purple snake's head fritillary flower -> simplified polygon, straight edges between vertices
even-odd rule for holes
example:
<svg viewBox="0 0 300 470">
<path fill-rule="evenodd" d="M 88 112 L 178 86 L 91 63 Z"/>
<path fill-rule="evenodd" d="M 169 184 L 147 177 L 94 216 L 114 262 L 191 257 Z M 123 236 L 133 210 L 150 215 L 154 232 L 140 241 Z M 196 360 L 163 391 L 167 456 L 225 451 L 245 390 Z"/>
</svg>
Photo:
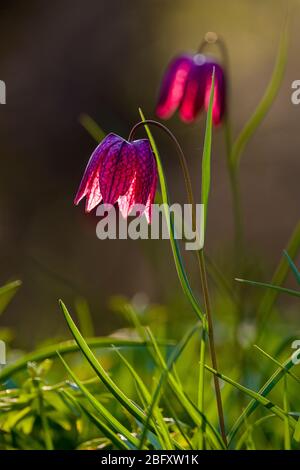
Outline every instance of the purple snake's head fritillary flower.
<svg viewBox="0 0 300 470">
<path fill-rule="evenodd" d="M 209 98 L 213 71 L 215 71 L 215 85 L 213 105 L 213 122 L 216 126 L 220 124 L 224 115 L 225 110 L 226 90 L 225 75 L 222 67 L 216 60 L 209 56 L 199 53 L 192 55 L 182 55 L 174 59 L 170 64 L 163 79 L 156 109 L 156 114 L 163 119 L 168 119 L 178 109 L 180 118 L 185 122 L 193 122 L 196 118 L 202 108 L 208 109 Z"/>
<path fill-rule="evenodd" d="M 145 213 L 148 222 L 151 223 L 151 205 L 153 204 L 156 190 L 157 180 L 157 171 L 156 162 L 148 139 L 135 140 L 131 142 L 127 141 L 121 137 L 111 133 L 104 138 L 94 151 L 88 163 L 86 168 L 74 201 L 76 205 L 86 196 L 86 202 L 85 211 L 89 212 L 102 202 L 106 204 L 113 204 L 118 203 L 120 211 L 126 219 L 135 205 L 144 206 L 144 211 L 140 214 Z"/>
</svg>

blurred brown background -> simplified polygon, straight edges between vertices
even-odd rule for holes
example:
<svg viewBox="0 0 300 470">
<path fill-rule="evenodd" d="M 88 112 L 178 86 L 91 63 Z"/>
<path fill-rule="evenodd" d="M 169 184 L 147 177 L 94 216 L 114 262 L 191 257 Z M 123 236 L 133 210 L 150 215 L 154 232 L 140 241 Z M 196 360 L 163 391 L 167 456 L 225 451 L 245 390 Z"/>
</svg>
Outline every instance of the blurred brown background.
<svg viewBox="0 0 300 470">
<path fill-rule="evenodd" d="M 95 236 L 96 217 L 84 215 L 83 207 L 74 207 L 72 201 L 86 163 L 95 143 L 78 122 L 79 114 L 89 113 L 105 131 L 113 131 L 125 136 L 138 118 L 137 107 L 141 106 L 148 117 L 152 117 L 161 75 L 169 59 L 179 51 L 196 49 L 206 31 L 217 31 L 225 38 L 230 56 L 232 94 L 230 104 L 235 134 L 239 131 L 263 94 L 273 69 L 287 2 L 283 0 L 141 0 L 122 1 L 110 0 L 89 0 L 17 1 L 1 1 L 0 30 L 0 77 L 7 85 L 7 105 L 0 105 L 0 222 L 1 284 L 10 279 L 23 279 L 23 287 L 1 320 L 3 325 L 15 325 L 20 346 L 28 346 L 45 337 L 59 335 L 64 327 L 57 301 L 60 296 L 71 306 L 77 295 L 85 296 L 90 302 L 98 334 L 105 334 L 120 324 L 120 320 L 111 314 L 106 301 L 113 294 L 133 295 L 137 292 L 145 292 L 151 302 L 162 302 L 169 296 L 169 288 L 179 291 L 168 242 L 99 241 Z M 295 0 L 292 17 L 288 62 L 284 83 L 271 111 L 248 147 L 242 160 L 241 171 L 244 210 L 249 250 L 264 255 L 270 275 L 292 230 L 299 218 L 300 135 L 299 130 L 300 108 L 291 104 L 291 82 L 300 78 L 299 55 L 300 33 L 300 4 Z M 225 164 L 223 132 L 219 129 L 214 132 L 212 197 L 210 201 L 208 247 L 209 253 L 219 253 L 232 242 L 231 203 Z M 185 148 L 195 187 L 199 193 L 204 117 L 190 126 L 181 123 L 176 115 L 168 124 Z M 170 143 L 158 133 L 157 140 L 161 147 L 173 200 L 184 202 L 185 193 L 177 160 Z"/>
</svg>

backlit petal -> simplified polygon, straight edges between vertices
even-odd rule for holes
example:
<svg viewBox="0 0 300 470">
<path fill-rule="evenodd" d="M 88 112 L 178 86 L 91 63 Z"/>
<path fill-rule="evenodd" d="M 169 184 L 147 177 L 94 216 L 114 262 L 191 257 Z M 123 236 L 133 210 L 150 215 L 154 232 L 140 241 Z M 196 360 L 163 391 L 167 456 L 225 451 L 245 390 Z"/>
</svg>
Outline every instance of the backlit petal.
<svg viewBox="0 0 300 470">
<path fill-rule="evenodd" d="M 155 196 L 156 186 L 156 180 L 157 170 L 156 163 L 149 140 L 145 139 L 133 141 L 133 143 L 136 153 L 136 165 L 134 178 L 126 194 L 119 198 L 119 207 L 121 212 L 124 217 L 128 216 L 134 205 L 142 205 L 146 208 L 149 197 L 152 201 L 151 190 Z"/>
<path fill-rule="evenodd" d="M 215 69 L 215 84 L 212 114 L 213 123 L 216 126 L 220 124 L 224 115 L 225 109 L 226 88 L 225 77 L 222 68 L 218 65 L 220 64 L 212 63 L 207 65 L 207 76 L 205 94 L 205 108 L 207 111 L 209 104 L 209 99 L 210 95 L 212 78 L 213 68 Z"/>
<path fill-rule="evenodd" d="M 201 54 L 196 54 L 193 60 L 193 64 L 190 70 L 187 78 L 182 100 L 180 104 L 180 108 L 179 113 L 182 120 L 186 122 L 191 122 L 195 120 L 199 112 L 204 104 L 206 81 L 206 74 L 203 65 L 205 62 L 205 56 Z"/>
<path fill-rule="evenodd" d="M 83 176 L 76 195 L 74 201 L 76 205 L 87 195 L 89 200 L 89 191 L 92 191 L 91 201 L 87 202 L 86 208 L 89 212 L 94 203 L 94 199 L 97 193 L 98 200 L 100 195 L 99 180 L 99 171 L 103 157 L 107 152 L 110 147 L 120 139 L 119 137 L 112 133 L 105 137 L 102 141 L 96 148 L 92 154 L 88 162 Z"/>
<path fill-rule="evenodd" d="M 101 193 L 104 203 L 115 204 L 120 196 L 126 194 L 132 182 L 135 172 L 135 167 L 136 159 L 134 146 L 130 143 L 120 138 L 118 143 L 110 147 L 105 157 L 103 158 L 101 167 L 99 180 L 100 182 Z"/>
<path fill-rule="evenodd" d="M 172 115 L 177 108 L 182 98 L 187 76 L 192 65 L 193 61 L 191 57 L 187 55 L 181 56 L 174 59 L 169 66 L 164 76 L 156 109 L 156 113 L 160 118 L 167 119 Z"/>
<path fill-rule="evenodd" d="M 157 186 L 157 182 L 158 176 L 157 178 L 157 173 L 156 171 L 152 181 L 150 192 L 146 203 L 145 215 L 148 223 L 151 223 L 152 217 L 152 204 L 154 204 L 155 199 L 155 195 Z"/>
</svg>

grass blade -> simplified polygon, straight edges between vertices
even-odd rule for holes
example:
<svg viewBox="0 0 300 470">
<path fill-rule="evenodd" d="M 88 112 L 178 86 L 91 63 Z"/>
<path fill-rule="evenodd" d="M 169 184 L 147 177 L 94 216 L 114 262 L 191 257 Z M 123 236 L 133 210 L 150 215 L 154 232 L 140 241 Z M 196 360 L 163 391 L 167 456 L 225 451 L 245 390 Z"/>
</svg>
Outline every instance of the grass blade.
<svg viewBox="0 0 300 470">
<path fill-rule="evenodd" d="M 172 355 L 167 364 L 165 361 L 160 351 L 156 341 L 150 330 L 148 329 L 149 336 L 161 368 L 162 369 L 161 380 L 158 385 L 159 389 L 163 386 L 165 379 L 167 378 L 170 387 L 174 395 L 183 409 L 184 409 L 193 421 L 201 429 L 204 421 L 206 429 L 206 433 L 213 443 L 216 449 L 224 449 L 224 444 L 220 435 L 217 431 L 207 419 L 205 415 L 195 406 L 185 394 L 181 387 L 177 382 L 171 371 L 170 363 L 175 364 L 190 339 L 200 326 L 196 324 L 195 326 L 190 329 L 182 340 L 178 344 L 177 351 Z M 153 401 L 156 401 L 156 397 L 153 397 Z M 155 393 L 159 394 L 159 390 Z M 150 409 L 148 416 L 150 416 Z"/>
<path fill-rule="evenodd" d="M 288 358 L 274 373 L 263 386 L 258 392 L 261 396 L 266 397 L 286 374 L 286 371 L 290 370 L 295 365 L 294 361 L 292 357 Z M 252 400 L 247 406 L 239 417 L 236 421 L 230 432 L 228 436 L 228 440 L 229 444 L 230 444 L 239 430 L 241 426 L 244 422 L 245 416 L 248 417 L 255 411 L 258 405 L 257 400 Z"/>
<path fill-rule="evenodd" d="M 121 424 L 99 401 L 94 398 L 94 397 L 78 378 L 71 369 L 63 358 L 58 351 L 58 354 L 63 364 L 67 371 L 79 388 L 83 394 L 96 411 L 102 415 L 114 429 L 118 433 L 124 436 L 130 443 L 136 447 L 138 445 L 139 441 L 128 431 L 126 427 Z"/>
<path fill-rule="evenodd" d="M 158 437 L 162 436 L 163 440 L 162 444 L 162 448 L 168 450 L 172 450 L 174 447 L 171 441 L 170 435 L 169 434 L 168 429 L 164 420 L 161 412 L 158 406 L 154 406 L 153 411 L 153 417 L 158 421 L 159 429 L 154 424 Z M 150 407 L 151 401 L 151 395 L 148 391 L 144 383 L 140 377 L 131 365 L 121 353 L 115 348 L 114 348 L 116 352 L 122 361 L 128 369 L 133 377 L 143 398 L 145 403 Z"/>
<path fill-rule="evenodd" d="M 278 361 L 273 357 L 257 345 L 254 345 L 255 348 L 260 351 L 263 355 L 269 359 L 275 364 L 286 371 L 286 373 L 290 376 L 299 384 L 300 384 L 300 378 L 297 377 L 294 373 L 287 369 Z"/>
<path fill-rule="evenodd" d="M 190 339 L 198 328 L 198 324 L 191 329 L 187 333 L 174 349 L 167 364 L 165 364 L 163 358 L 160 353 L 158 346 L 153 335 L 152 334 L 150 329 L 147 329 L 150 339 L 155 351 L 158 356 L 160 362 L 163 366 L 163 371 L 160 378 L 152 398 L 147 415 L 147 419 L 146 421 L 141 439 L 139 448 L 142 449 L 146 438 L 149 425 L 153 412 L 159 399 L 162 387 L 165 382 L 169 372 L 189 341 Z"/>
<path fill-rule="evenodd" d="M 268 289 L 265 293 L 259 306 L 258 311 L 259 333 L 262 332 L 271 312 L 279 294 L 279 290 Z M 286 279 L 288 275 L 289 271 L 289 265 L 287 262 L 286 258 L 281 258 L 279 263 L 272 278 L 271 283 L 273 285 L 282 286 Z M 299 221 L 293 232 L 287 245 L 286 250 L 289 254 L 292 259 L 294 259 L 299 251 L 300 247 L 300 223 Z"/>
<path fill-rule="evenodd" d="M 294 430 L 296 426 L 296 421 L 292 418 L 281 408 L 277 405 L 273 403 L 268 399 L 264 396 L 244 386 L 233 380 L 221 373 L 216 371 L 210 367 L 206 365 L 207 370 L 216 375 L 221 379 L 230 384 L 253 399 L 257 403 L 257 407 L 259 404 L 263 406 L 267 409 L 270 410 L 281 419 L 283 420 L 287 419 L 289 426 Z M 248 416 L 246 413 L 243 417 L 244 421 Z"/>
<path fill-rule="evenodd" d="M 254 281 L 243 279 L 236 278 L 235 280 L 242 283 L 248 284 L 254 286 L 271 289 L 276 291 L 279 293 L 285 293 L 291 295 L 291 296 L 300 297 L 300 291 L 296 291 L 292 289 L 282 287 L 271 284 L 255 281 Z"/>
<path fill-rule="evenodd" d="M 291 439 L 289 426 L 288 417 L 289 408 L 287 392 L 287 376 L 284 376 L 283 387 L 283 408 L 285 412 L 287 415 L 284 420 L 284 449 L 287 450 L 291 450 Z"/>
<path fill-rule="evenodd" d="M 233 145 L 231 156 L 231 162 L 234 167 L 238 166 L 241 156 L 241 155 L 249 141 L 265 117 L 274 101 L 282 83 L 287 59 L 287 49 L 288 43 L 287 24 L 285 24 L 281 35 L 277 57 L 276 62 L 270 82 L 262 99 L 253 114 L 245 125 Z"/>
<path fill-rule="evenodd" d="M 204 206 L 204 228 L 203 230 L 205 234 L 207 214 L 208 203 L 209 197 L 211 178 L 211 157 L 212 135 L 212 113 L 214 94 L 215 71 L 213 70 L 209 102 L 206 121 L 206 126 L 204 142 L 203 150 L 202 165 L 202 174 L 201 197 L 201 201 Z"/>
<path fill-rule="evenodd" d="M 0 315 L 1 315 L 18 290 L 22 283 L 20 280 L 18 280 L 8 283 L 0 288 Z"/>
<path fill-rule="evenodd" d="M 104 132 L 96 122 L 96 121 L 87 114 L 84 113 L 79 116 L 79 121 L 81 124 L 86 130 L 93 138 L 97 143 L 101 142 L 104 138 L 106 134 Z"/>
<path fill-rule="evenodd" d="M 45 347 L 31 353 L 27 354 L 14 362 L 13 364 L 5 366 L 5 368 L 0 371 L 0 383 L 2 383 L 10 377 L 26 368 L 28 362 L 39 362 L 45 359 L 49 358 L 57 357 L 57 350 L 59 350 L 61 355 L 80 351 L 79 347 L 75 340 L 71 340 Z M 102 338 L 94 338 L 87 340 L 87 343 L 90 348 L 106 348 L 110 347 L 112 343 L 117 347 L 141 347 L 145 348 L 146 343 L 138 340 L 130 340 L 118 339 L 107 337 Z"/>
<path fill-rule="evenodd" d="M 62 301 L 60 301 L 60 305 L 65 318 L 70 330 L 80 349 L 95 372 L 105 386 L 125 409 L 140 422 L 144 424 L 146 417 L 142 410 L 131 400 L 125 395 L 115 383 L 100 364 L 97 359 L 80 333 L 78 329 L 72 319 L 66 307 Z M 152 421 L 151 424 L 152 427 Z"/>
<path fill-rule="evenodd" d="M 292 271 L 298 283 L 299 285 L 300 283 L 300 273 L 297 268 L 295 264 L 286 250 L 284 250 L 284 254 L 287 259 L 287 260 Z"/>
</svg>

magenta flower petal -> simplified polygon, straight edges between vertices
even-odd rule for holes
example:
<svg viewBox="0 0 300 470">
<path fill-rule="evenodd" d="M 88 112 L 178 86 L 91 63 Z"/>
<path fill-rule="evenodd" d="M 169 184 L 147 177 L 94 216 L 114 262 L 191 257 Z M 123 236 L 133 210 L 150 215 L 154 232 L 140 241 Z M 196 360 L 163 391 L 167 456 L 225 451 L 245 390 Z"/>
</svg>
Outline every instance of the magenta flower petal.
<svg viewBox="0 0 300 470">
<path fill-rule="evenodd" d="M 133 141 L 137 156 L 136 169 L 135 199 L 135 203 L 138 204 L 146 205 L 151 189 L 153 182 L 157 172 L 156 162 L 153 154 L 149 140 L 145 139 Z"/>
<path fill-rule="evenodd" d="M 193 61 L 191 57 L 187 55 L 183 55 L 174 59 L 169 66 L 164 76 L 156 110 L 156 114 L 161 118 L 166 119 L 172 115 L 177 108 L 182 98 L 187 77 L 191 67 L 192 67 Z"/>
<path fill-rule="evenodd" d="M 187 78 L 182 100 L 181 100 L 179 112 L 181 119 L 186 122 L 191 122 L 195 120 L 202 107 L 204 106 L 205 95 L 206 85 L 206 77 L 205 70 L 203 65 L 205 62 L 205 56 L 201 54 L 196 54 L 193 59 L 193 65 L 190 70 Z"/>
<path fill-rule="evenodd" d="M 213 104 L 212 115 L 213 122 L 215 126 L 219 125 L 221 122 L 225 112 L 225 104 L 226 88 L 225 77 L 222 69 L 217 63 L 211 63 L 207 64 L 206 71 L 207 77 L 206 77 L 205 100 L 205 108 L 207 111 L 209 104 L 209 99 L 210 95 L 212 78 L 213 68 L 215 69 L 215 84 Z"/>
<path fill-rule="evenodd" d="M 100 183 L 101 192 L 104 203 L 115 204 L 121 195 L 122 196 L 126 194 L 132 182 L 135 173 L 136 159 L 134 146 L 120 137 L 117 143 L 110 147 L 102 162 L 99 179 Z"/>
<path fill-rule="evenodd" d="M 191 122 L 195 120 L 202 107 L 208 108 L 209 95 L 211 86 L 211 79 L 213 68 L 215 68 L 215 90 L 213 106 L 213 121 L 214 125 L 220 124 L 223 118 L 225 111 L 226 90 L 225 75 L 223 69 L 215 59 L 200 53 L 198 53 L 193 56 L 183 55 L 173 60 L 166 72 L 162 85 L 158 104 L 156 110 L 157 115 L 162 118 L 169 118 L 178 108 L 180 117 L 184 122 Z"/>
<path fill-rule="evenodd" d="M 114 204 L 118 202 L 120 210 L 124 217 L 127 217 L 134 205 L 142 205 L 141 214 L 146 210 L 146 216 L 149 223 L 151 216 L 151 205 L 154 199 L 156 189 L 157 177 L 157 173 L 156 162 L 152 152 L 150 142 L 146 139 L 129 142 L 120 137 L 113 134 L 109 134 L 96 149 L 90 158 L 75 198 L 75 204 L 78 204 L 81 199 L 86 195 L 86 212 L 90 211 L 102 201 L 108 204 Z"/>
<path fill-rule="evenodd" d="M 122 196 L 119 197 L 118 203 L 119 209 L 124 218 L 127 218 L 130 213 L 132 210 L 135 204 L 135 195 L 136 177 L 136 173 L 133 178 L 130 186 L 126 194 Z"/>
<path fill-rule="evenodd" d="M 152 204 L 154 204 L 156 191 L 158 176 L 157 177 L 157 172 L 155 172 L 155 176 L 153 178 L 149 195 L 146 203 L 145 214 L 148 223 L 151 223 L 152 217 Z"/>
<path fill-rule="evenodd" d="M 136 161 L 135 174 L 132 182 L 126 194 L 119 199 L 119 207 L 121 212 L 124 217 L 128 216 L 134 205 L 142 205 L 146 209 L 149 198 L 152 202 L 155 196 L 157 177 L 157 171 L 156 162 L 152 152 L 151 145 L 147 139 L 142 139 L 131 142 L 136 152 Z M 148 215 L 147 219 L 150 223 L 151 216 L 148 211 L 147 215 Z M 151 190 L 153 194 L 151 197 Z"/>
<path fill-rule="evenodd" d="M 102 141 L 96 148 L 92 154 L 89 160 L 73 203 L 77 205 L 86 195 L 87 197 L 86 210 L 89 211 L 95 206 L 94 202 L 98 199 L 100 203 L 99 197 L 100 193 L 99 182 L 99 171 L 103 157 L 111 146 L 117 141 L 118 141 L 119 137 L 112 133 L 105 137 Z"/>
<path fill-rule="evenodd" d="M 87 195 L 86 194 L 86 199 L 85 210 L 87 213 L 93 210 L 102 200 L 102 196 L 100 191 L 99 178 L 100 167 L 98 168 L 97 168 L 93 174 L 93 177 L 90 182 Z"/>
</svg>

